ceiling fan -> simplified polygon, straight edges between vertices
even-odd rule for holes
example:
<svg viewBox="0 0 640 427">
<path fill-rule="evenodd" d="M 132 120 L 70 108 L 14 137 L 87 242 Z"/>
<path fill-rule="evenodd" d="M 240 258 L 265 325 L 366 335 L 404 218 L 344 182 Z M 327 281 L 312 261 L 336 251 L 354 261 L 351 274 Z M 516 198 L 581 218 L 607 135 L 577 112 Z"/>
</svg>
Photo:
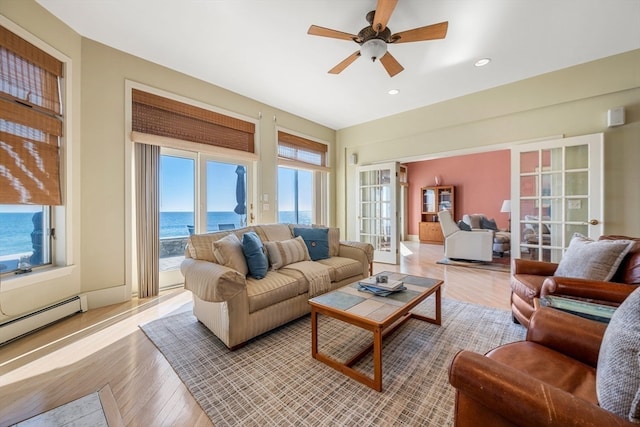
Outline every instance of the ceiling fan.
<svg viewBox="0 0 640 427">
<path fill-rule="evenodd" d="M 373 61 L 379 59 L 388 74 L 392 77 L 404 70 L 402 66 L 387 50 L 387 44 L 392 44 L 441 39 L 445 38 L 448 26 L 448 21 L 396 33 L 392 34 L 387 24 L 399 0 L 378 0 L 376 10 L 370 12 L 365 16 L 370 25 L 364 28 L 356 35 L 314 25 L 310 26 L 307 34 L 352 41 L 360 45 L 360 49 L 349 56 L 330 70 L 330 74 L 339 74 L 360 56 L 368 57 Z"/>
</svg>

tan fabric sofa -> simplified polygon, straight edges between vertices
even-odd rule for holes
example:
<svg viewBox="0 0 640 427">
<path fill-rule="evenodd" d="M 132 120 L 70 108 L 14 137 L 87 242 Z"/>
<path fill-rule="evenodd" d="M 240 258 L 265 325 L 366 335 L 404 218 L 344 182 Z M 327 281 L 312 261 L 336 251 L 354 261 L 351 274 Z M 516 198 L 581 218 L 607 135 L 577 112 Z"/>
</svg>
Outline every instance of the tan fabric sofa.
<svg viewBox="0 0 640 427">
<path fill-rule="evenodd" d="M 245 232 L 254 231 L 262 242 L 290 242 L 294 238 L 293 228 L 299 226 L 291 224 L 268 224 L 245 227 L 235 230 L 190 236 L 181 270 L 185 280 L 185 288 L 193 292 L 194 315 L 231 349 L 236 348 L 250 339 L 310 312 L 309 303 L 309 275 L 322 276 L 331 281 L 322 286 L 322 291 L 329 291 L 369 276 L 373 255 L 373 247 L 367 243 L 340 241 L 338 228 L 329 228 L 329 258 L 312 261 L 308 260 L 290 263 L 274 271 L 271 266 L 263 279 L 257 279 L 221 263 L 214 253 L 214 243 L 233 233 L 241 240 Z M 233 260 L 227 260 L 226 265 L 233 265 Z"/>
</svg>

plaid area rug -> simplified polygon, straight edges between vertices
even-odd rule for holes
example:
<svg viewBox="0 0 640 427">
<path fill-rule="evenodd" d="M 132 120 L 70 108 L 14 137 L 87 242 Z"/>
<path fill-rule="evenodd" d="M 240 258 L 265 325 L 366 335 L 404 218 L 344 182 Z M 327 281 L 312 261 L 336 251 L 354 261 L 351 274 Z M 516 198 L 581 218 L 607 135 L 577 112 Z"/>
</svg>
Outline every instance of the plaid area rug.
<svg viewBox="0 0 640 427">
<path fill-rule="evenodd" d="M 511 313 L 447 299 L 442 300 L 443 326 L 438 326 L 413 319 L 385 338 L 383 350 L 383 392 L 379 393 L 312 358 L 310 320 L 308 315 L 250 341 L 246 346 L 232 352 L 189 312 L 183 312 L 139 326 L 164 355 L 206 413 L 217 427 L 234 425 L 253 426 L 278 425 L 305 426 L 348 425 L 371 426 L 406 425 L 453 426 L 454 391 L 448 382 L 448 365 L 458 350 L 467 349 L 482 353 L 501 344 L 524 339 L 526 329 L 511 322 Z M 319 350 L 345 361 L 371 340 L 371 333 L 324 316 L 319 316 Z M 430 315 L 433 311 L 433 298 L 429 298 L 413 311 Z M 356 367 L 371 376 L 373 365 L 372 357 L 365 357 Z"/>
</svg>

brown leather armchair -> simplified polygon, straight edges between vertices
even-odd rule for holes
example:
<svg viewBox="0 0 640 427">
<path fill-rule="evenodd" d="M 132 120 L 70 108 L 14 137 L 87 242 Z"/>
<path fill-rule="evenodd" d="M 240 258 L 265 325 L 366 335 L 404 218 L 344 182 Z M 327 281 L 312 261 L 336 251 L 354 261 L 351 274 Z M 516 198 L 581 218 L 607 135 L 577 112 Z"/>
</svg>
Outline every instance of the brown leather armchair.
<svg viewBox="0 0 640 427">
<path fill-rule="evenodd" d="M 534 299 L 551 294 L 587 298 L 618 305 L 640 284 L 640 239 L 623 236 L 601 236 L 600 239 L 623 239 L 639 241 L 632 251 L 628 253 L 618 269 L 611 282 L 605 282 L 583 279 L 553 276 L 559 264 L 550 262 L 521 259 L 512 260 L 511 295 L 511 304 L 513 319 L 528 328 L 529 322 L 534 310 Z"/>
<path fill-rule="evenodd" d="M 636 425 L 599 406 L 596 394 L 596 370 L 600 347 L 606 324 L 578 317 L 542 306 L 532 317 L 526 340 L 497 347 L 484 356 L 473 352 L 461 351 L 454 358 L 449 369 L 449 381 L 456 391 L 456 399 L 454 419 L 457 427 L 470 426 L 631 426 Z"/>
</svg>

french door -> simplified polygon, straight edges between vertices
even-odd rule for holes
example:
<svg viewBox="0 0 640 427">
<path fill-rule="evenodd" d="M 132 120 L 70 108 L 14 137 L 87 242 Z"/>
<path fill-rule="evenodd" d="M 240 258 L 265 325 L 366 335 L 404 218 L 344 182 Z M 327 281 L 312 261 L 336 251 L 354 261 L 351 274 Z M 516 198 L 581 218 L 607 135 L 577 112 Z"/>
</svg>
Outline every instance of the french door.
<svg viewBox="0 0 640 427">
<path fill-rule="evenodd" d="M 250 222 L 253 214 L 251 199 L 252 192 L 250 175 L 252 171 L 250 162 L 238 160 L 220 159 L 204 154 L 163 148 L 161 154 L 160 181 L 160 287 L 165 288 L 182 283 L 184 279 L 178 269 L 184 257 L 184 249 L 189 235 L 195 233 L 205 233 L 244 227 Z"/>
<path fill-rule="evenodd" d="M 398 178 L 399 168 L 399 163 L 388 163 L 376 165 L 358 167 L 358 202 L 359 210 L 358 214 L 357 237 L 359 241 L 373 244 L 374 249 L 374 261 L 393 264 L 399 264 L 399 241 L 398 208 L 399 182 Z"/>
<path fill-rule="evenodd" d="M 595 239 L 602 235 L 603 201 L 603 134 L 588 135 L 521 145 L 512 149 L 511 163 L 512 167 L 512 199 L 518 203 L 512 203 L 511 236 L 511 249 L 513 257 L 555 262 L 559 262 L 572 237 L 576 232 Z"/>
</svg>

